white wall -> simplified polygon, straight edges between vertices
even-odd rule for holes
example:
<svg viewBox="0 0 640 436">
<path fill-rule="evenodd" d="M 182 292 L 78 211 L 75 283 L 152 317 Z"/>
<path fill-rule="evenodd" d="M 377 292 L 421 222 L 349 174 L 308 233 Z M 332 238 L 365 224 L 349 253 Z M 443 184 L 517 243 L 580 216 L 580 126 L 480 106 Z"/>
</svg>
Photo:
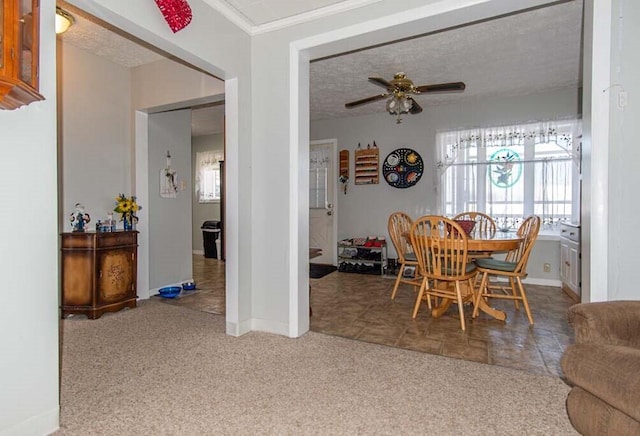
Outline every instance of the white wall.
<svg viewBox="0 0 640 436">
<path fill-rule="evenodd" d="M 3 173 L 0 194 L 3 205 L 0 209 L 0 229 L 3 248 L 0 252 L 0 275 L 5 285 L 4 297 L 0 309 L 0 418 L 0 435 L 38 435 L 51 433 L 58 427 L 59 401 L 58 375 L 59 371 L 58 339 L 59 323 L 57 189 L 56 124 L 56 51 L 53 20 L 43 19 L 41 23 L 40 70 L 40 92 L 46 99 L 12 111 L 0 110 L 0 123 Z M 45 17 L 54 17 L 54 0 L 43 0 L 41 4 L 41 14 Z"/>
<path fill-rule="evenodd" d="M 148 214 L 150 218 L 148 226 L 149 238 L 149 288 L 154 290 L 164 286 L 181 283 L 192 278 L 192 258 L 191 254 L 192 228 L 191 191 L 192 187 L 191 168 L 191 109 L 149 114 L 149 144 L 148 155 L 149 183 Z M 160 198 L 160 171 L 166 167 L 166 155 L 168 150 L 171 155 L 171 167 L 177 174 L 178 193 L 175 198 Z"/>
<path fill-rule="evenodd" d="M 640 157 L 640 149 L 637 138 L 640 115 L 640 84 L 637 79 L 640 68 L 640 26 L 640 2 L 614 0 L 612 12 L 612 41 L 611 87 L 608 91 L 611 98 L 611 110 L 609 148 L 609 225 L 611 229 L 608 262 L 609 277 L 607 293 L 607 300 L 640 299 L 640 290 L 636 274 L 640 260 L 636 234 L 638 229 L 637 218 L 640 214 L 640 203 L 638 199 L 638 186 L 640 186 L 640 172 L 637 168 Z M 626 103 L 619 99 L 627 99 Z"/>
<path fill-rule="evenodd" d="M 105 219 L 115 206 L 115 197 L 119 194 L 131 195 L 132 144 L 131 139 L 131 82 L 129 69 L 115 64 L 91 53 L 62 42 L 59 46 L 61 105 L 60 119 L 62 191 L 61 230 L 70 231 L 69 215 L 73 212 L 75 203 L 81 202 L 93 219 L 89 225 L 90 230 L 99 219 Z M 113 217 L 119 219 L 118 213 Z"/>
<path fill-rule="evenodd" d="M 191 192 L 192 192 L 193 215 L 192 222 L 192 232 L 193 238 L 192 245 L 194 252 L 203 253 L 203 236 L 201 228 L 204 221 L 209 220 L 220 220 L 220 203 L 199 203 L 195 185 Z M 200 136 L 192 138 L 192 177 L 195 184 L 196 176 L 196 153 L 206 151 L 219 151 L 223 152 L 224 144 L 224 138 L 223 134 L 210 135 Z"/>
<path fill-rule="evenodd" d="M 133 104 L 135 109 L 139 110 L 193 100 L 224 93 L 224 81 L 193 69 L 182 64 L 167 59 L 139 66 L 132 69 L 135 86 L 133 90 Z"/>
<path fill-rule="evenodd" d="M 578 90 L 573 88 L 531 95 L 503 98 L 483 99 L 479 101 L 429 107 L 425 105 L 422 114 L 404 116 L 402 124 L 395 124 L 395 118 L 384 112 L 367 116 L 311 122 L 311 139 L 337 138 L 340 150 L 346 149 L 350 151 L 350 170 L 351 178 L 346 195 L 338 194 L 338 238 L 374 235 L 387 236 L 387 221 L 390 214 L 401 209 L 414 217 L 440 212 L 436 196 L 436 188 L 439 184 L 439 178 L 435 163 L 435 138 L 437 130 L 503 125 L 538 120 L 578 117 Z M 391 151 L 400 147 L 412 148 L 422 156 L 424 163 L 424 175 L 415 186 L 404 189 L 393 188 L 381 178 L 378 185 L 357 185 L 353 184 L 354 164 L 354 152 L 359 142 L 364 148 L 375 140 L 380 150 L 380 165 Z M 559 280 L 558 242 L 537 244 L 529 265 L 530 276 L 547 280 Z M 543 263 L 551 263 L 553 268 L 551 273 L 543 273 Z M 390 257 L 397 257 L 392 245 L 388 248 Z"/>
</svg>

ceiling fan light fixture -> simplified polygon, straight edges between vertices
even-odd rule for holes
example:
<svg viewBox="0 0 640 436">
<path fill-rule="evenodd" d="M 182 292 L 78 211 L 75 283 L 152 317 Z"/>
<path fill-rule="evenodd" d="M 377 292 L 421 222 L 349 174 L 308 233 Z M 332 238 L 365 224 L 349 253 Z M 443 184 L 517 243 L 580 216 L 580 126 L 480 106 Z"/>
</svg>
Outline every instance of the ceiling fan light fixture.
<svg viewBox="0 0 640 436">
<path fill-rule="evenodd" d="M 409 113 L 413 105 L 413 100 L 409 98 L 403 97 L 400 102 L 401 108 L 401 113 Z"/>
<path fill-rule="evenodd" d="M 56 6 L 55 25 L 55 30 L 56 34 L 61 34 L 65 32 L 74 24 L 75 20 L 73 16 L 59 7 Z"/>
<path fill-rule="evenodd" d="M 409 112 L 413 105 L 413 101 L 409 98 L 404 95 L 393 95 L 387 102 L 386 108 L 388 112 L 392 115 L 396 115 L 405 114 Z"/>
</svg>

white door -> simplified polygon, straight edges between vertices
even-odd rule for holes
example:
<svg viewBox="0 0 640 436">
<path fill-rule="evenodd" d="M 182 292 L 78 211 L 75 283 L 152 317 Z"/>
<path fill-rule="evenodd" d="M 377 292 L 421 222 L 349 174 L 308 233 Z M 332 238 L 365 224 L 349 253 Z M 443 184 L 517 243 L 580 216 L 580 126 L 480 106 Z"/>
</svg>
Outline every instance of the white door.
<svg viewBox="0 0 640 436">
<path fill-rule="evenodd" d="M 310 145 L 309 188 L 309 247 L 322 249 L 322 255 L 310 260 L 314 263 L 336 264 L 336 241 L 337 235 L 335 203 L 337 173 L 335 163 L 338 143 L 334 140 L 324 140 L 322 141 L 312 141 Z"/>
</svg>

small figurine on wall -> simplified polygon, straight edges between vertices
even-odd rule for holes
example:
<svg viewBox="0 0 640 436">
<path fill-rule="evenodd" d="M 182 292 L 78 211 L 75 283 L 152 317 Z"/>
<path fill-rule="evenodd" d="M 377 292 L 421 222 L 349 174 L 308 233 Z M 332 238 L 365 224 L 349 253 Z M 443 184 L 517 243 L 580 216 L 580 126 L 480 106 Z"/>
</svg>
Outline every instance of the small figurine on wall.
<svg viewBox="0 0 640 436">
<path fill-rule="evenodd" d="M 75 203 L 75 210 L 70 216 L 70 221 L 73 227 L 73 232 L 85 232 L 85 224 L 89 223 L 91 219 L 89 214 L 85 213 L 85 209 L 83 205 L 79 203 Z"/>
<path fill-rule="evenodd" d="M 169 151 L 167 151 L 166 160 L 166 168 L 160 169 L 160 194 L 161 198 L 176 198 L 178 190 L 178 183 L 176 171 L 171 168 L 171 156 Z"/>
</svg>

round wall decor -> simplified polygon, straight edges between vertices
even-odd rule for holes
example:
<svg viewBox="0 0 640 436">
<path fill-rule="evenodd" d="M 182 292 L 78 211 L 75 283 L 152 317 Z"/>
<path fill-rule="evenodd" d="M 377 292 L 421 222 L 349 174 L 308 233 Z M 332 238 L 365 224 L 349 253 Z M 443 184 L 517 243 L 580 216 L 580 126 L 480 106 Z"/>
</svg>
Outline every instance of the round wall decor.
<svg viewBox="0 0 640 436">
<path fill-rule="evenodd" d="M 424 167 L 423 161 L 420 155 L 414 150 L 407 148 L 400 148 L 391 152 L 385 159 L 383 163 L 383 176 L 389 185 L 396 188 L 407 188 L 416 184 L 420 179 L 423 173 Z"/>
</svg>

